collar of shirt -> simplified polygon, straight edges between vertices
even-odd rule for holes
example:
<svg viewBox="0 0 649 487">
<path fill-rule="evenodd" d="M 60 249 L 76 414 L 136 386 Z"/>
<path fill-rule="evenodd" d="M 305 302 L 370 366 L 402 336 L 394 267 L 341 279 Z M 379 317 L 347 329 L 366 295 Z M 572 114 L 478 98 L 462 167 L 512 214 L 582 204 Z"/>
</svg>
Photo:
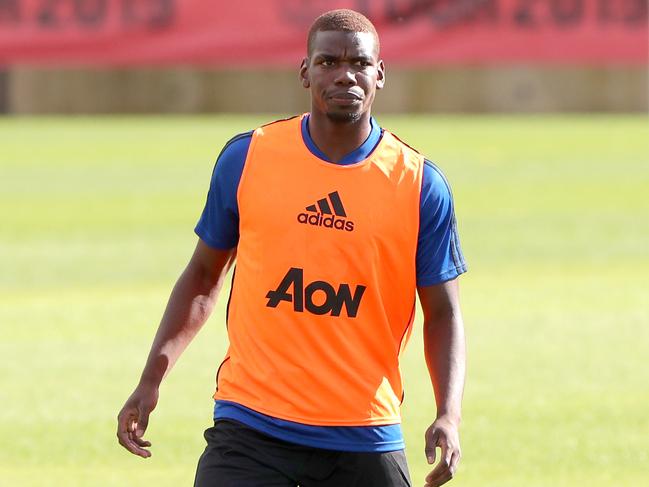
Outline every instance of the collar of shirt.
<svg viewBox="0 0 649 487">
<path fill-rule="evenodd" d="M 383 132 L 381 128 L 377 123 L 373 117 L 370 118 L 371 129 L 370 133 L 365 141 L 359 147 L 343 157 L 337 164 L 344 165 L 354 164 L 364 160 L 371 154 L 378 144 L 381 139 Z M 302 120 L 301 129 L 303 140 L 309 151 L 319 158 L 327 162 L 333 163 L 327 157 L 316 145 L 311 137 L 308 125 L 309 115 L 307 114 Z"/>
</svg>

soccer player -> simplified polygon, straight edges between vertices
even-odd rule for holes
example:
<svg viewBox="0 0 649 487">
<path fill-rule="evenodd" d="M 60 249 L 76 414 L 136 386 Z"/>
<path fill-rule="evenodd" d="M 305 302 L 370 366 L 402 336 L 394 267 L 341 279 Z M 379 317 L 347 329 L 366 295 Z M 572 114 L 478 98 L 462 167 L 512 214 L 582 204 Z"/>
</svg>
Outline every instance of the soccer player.
<svg viewBox="0 0 649 487">
<path fill-rule="evenodd" d="M 145 458 L 151 455 L 143 435 L 157 400 L 160 383 L 210 314 L 228 269 L 236 262 L 226 321 L 231 345 L 217 372 L 213 426 L 205 431 L 207 446 L 197 465 L 196 487 L 327 486 L 411 486 L 400 423 L 400 405 L 404 397 L 398 359 L 410 335 L 418 292 L 424 316 L 425 354 L 437 404 L 437 416 L 425 433 L 427 461 L 436 464 L 426 479 L 426 486 L 440 486 L 453 476 L 460 458 L 459 427 L 465 370 L 465 345 L 456 278 L 466 270 L 459 244 L 450 187 L 438 168 L 378 124 L 370 115 L 376 90 L 385 86 L 385 68 L 379 57 L 379 38 L 372 23 L 352 10 L 334 10 L 317 18 L 310 29 L 306 56 L 300 68 L 300 81 L 311 94 L 311 113 L 274 122 L 230 139 L 218 158 L 204 210 L 196 228 L 199 240 L 191 260 L 175 285 L 137 387 L 119 413 L 117 437 L 128 451 Z"/>
</svg>

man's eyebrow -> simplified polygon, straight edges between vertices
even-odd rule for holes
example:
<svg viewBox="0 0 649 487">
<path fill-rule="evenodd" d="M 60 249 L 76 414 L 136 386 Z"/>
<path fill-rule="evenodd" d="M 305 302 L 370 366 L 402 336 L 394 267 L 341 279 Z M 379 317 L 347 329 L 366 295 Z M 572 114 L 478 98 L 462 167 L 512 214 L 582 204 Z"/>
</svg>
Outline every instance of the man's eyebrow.
<svg viewBox="0 0 649 487">
<path fill-rule="evenodd" d="M 365 55 L 359 55 L 352 58 L 350 59 L 353 61 L 365 61 L 370 62 L 374 61 L 374 57 L 373 56 Z"/>
<path fill-rule="evenodd" d="M 340 56 L 332 54 L 322 53 L 316 53 L 313 57 L 315 59 L 319 59 L 327 61 L 335 61 L 342 58 Z M 357 55 L 350 58 L 350 61 L 355 62 L 360 61 L 373 62 L 375 57 L 368 55 L 364 55 L 360 54 L 362 55 Z"/>
<path fill-rule="evenodd" d="M 322 59 L 328 61 L 337 60 L 338 56 L 332 54 L 322 53 L 315 53 L 314 58 L 318 59 Z"/>
</svg>

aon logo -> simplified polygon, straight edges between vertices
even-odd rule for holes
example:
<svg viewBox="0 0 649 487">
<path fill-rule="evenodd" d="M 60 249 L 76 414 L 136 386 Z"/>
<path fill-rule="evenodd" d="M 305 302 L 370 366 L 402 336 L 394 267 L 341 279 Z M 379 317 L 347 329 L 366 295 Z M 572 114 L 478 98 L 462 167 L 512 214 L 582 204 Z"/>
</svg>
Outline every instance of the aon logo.
<svg viewBox="0 0 649 487">
<path fill-rule="evenodd" d="M 357 285 L 352 295 L 350 284 L 340 284 L 337 291 L 331 284 L 324 281 L 315 281 L 304 287 L 303 269 L 297 268 L 291 268 L 287 273 L 277 288 L 268 292 L 265 298 L 269 298 L 266 307 L 276 308 L 281 301 L 292 302 L 294 311 L 303 312 L 305 308 L 308 312 L 318 315 L 324 315 L 329 313 L 333 316 L 340 316 L 344 307 L 347 315 L 352 318 L 356 317 L 366 286 Z M 322 294 L 325 298 L 323 303 Z"/>
</svg>

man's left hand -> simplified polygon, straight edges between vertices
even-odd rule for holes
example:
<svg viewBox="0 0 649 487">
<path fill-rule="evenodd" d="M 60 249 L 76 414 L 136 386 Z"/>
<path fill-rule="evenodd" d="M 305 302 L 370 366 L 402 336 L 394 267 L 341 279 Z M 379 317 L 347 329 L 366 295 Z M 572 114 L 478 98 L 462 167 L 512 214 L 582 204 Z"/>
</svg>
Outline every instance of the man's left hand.
<svg viewBox="0 0 649 487">
<path fill-rule="evenodd" d="M 425 479 L 425 487 L 435 487 L 440 486 L 452 479 L 456 471 L 461 455 L 458 426 L 459 428 L 459 422 L 445 416 L 441 416 L 429 427 L 425 434 L 426 445 L 425 450 L 426 457 L 429 464 L 434 464 L 436 460 L 436 449 L 440 447 L 441 451 L 439 462 Z"/>
</svg>

